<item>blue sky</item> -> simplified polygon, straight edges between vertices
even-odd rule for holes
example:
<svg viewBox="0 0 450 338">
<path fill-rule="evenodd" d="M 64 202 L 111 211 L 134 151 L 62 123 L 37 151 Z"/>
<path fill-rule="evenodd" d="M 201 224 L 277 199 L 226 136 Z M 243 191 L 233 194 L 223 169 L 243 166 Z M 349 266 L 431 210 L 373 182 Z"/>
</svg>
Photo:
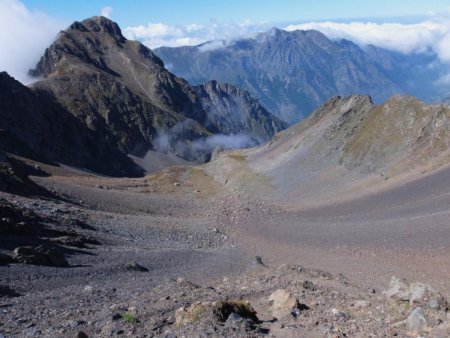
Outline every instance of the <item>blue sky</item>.
<svg viewBox="0 0 450 338">
<path fill-rule="evenodd" d="M 397 21 L 399 17 L 422 17 L 431 13 L 440 13 L 448 11 L 450 0 L 434 0 L 430 1 L 418 0 L 321 0 L 309 1 L 299 0 L 176 0 L 135 0 L 131 1 L 119 0 L 86 0 L 72 1 L 50 0 L 24 0 L 23 3 L 30 9 L 36 9 L 64 20 L 73 21 L 99 14 L 101 9 L 110 6 L 113 10 L 111 17 L 122 26 L 130 26 L 152 22 L 163 22 L 167 24 L 187 24 L 196 23 L 203 24 L 212 20 L 240 22 L 244 20 L 291 23 L 314 20 L 332 20 L 362 18 L 384 18 L 395 17 Z"/>
</svg>

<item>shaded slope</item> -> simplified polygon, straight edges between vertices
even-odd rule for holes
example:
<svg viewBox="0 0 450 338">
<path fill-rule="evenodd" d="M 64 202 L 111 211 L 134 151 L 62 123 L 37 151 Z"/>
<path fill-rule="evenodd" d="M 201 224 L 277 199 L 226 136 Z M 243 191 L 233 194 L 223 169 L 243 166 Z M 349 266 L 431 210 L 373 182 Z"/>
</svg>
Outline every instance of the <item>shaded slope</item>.
<svg viewBox="0 0 450 338">
<path fill-rule="evenodd" d="M 57 102 L 52 95 L 38 88 L 31 89 L 24 86 L 3 71 L 0 75 L 0 148 L 5 151 L 46 162 L 60 162 L 81 168 L 85 168 L 112 175 L 134 175 L 142 173 L 133 163 L 116 148 L 115 144 L 90 130 Z"/>
</svg>

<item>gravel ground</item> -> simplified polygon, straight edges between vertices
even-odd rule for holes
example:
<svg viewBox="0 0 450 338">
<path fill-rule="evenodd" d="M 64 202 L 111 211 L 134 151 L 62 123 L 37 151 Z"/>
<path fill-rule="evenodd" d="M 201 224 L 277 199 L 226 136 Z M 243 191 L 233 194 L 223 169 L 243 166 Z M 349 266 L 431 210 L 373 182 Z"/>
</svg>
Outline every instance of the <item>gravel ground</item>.
<svg viewBox="0 0 450 338">
<path fill-rule="evenodd" d="M 0 266 L 0 337 L 73 337 L 84 332 L 90 337 L 128 336 L 145 337 L 246 337 L 268 336 L 279 337 L 328 337 L 411 336 L 446 337 L 450 326 L 445 304 L 434 310 L 428 307 L 429 294 L 418 304 L 402 303 L 387 299 L 383 292 L 393 275 L 434 286 L 433 293 L 449 294 L 448 246 L 449 190 L 447 170 L 354 201 L 308 208 L 272 200 L 263 195 L 250 198 L 237 190 L 224 189 L 200 168 L 178 167 L 140 179 L 112 179 L 71 170 L 43 166 L 52 176 L 32 178 L 58 198 L 26 197 L 0 193 L 2 203 L 13 207 L 22 215 L 33 214 L 25 226 L 36 228 L 25 235 L 2 235 L 0 243 L 4 252 L 11 254 L 15 246 L 52 243 L 64 233 L 81 240 L 83 247 L 75 247 L 59 242 L 58 246 L 69 263 L 68 267 L 41 266 L 16 263 Z M 287 313 L 282 319 L 274 316 L 269 298 L 276 290 L 284 290 L 300 304 L 283 306 Z M 414 331 L 403 321 L 419 306 L 425 311 L 427 324 Z M 251 307 L 259 319 L 251 317 Z M 96 239 L 95 245 L 87 239 Z"/>
</svg>

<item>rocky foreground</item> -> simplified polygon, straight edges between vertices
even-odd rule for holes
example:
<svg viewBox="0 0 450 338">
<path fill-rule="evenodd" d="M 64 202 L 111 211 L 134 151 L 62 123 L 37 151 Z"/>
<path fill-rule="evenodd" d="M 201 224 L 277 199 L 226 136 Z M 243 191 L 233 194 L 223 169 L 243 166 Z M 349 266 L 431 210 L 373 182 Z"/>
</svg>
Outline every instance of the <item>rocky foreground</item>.
<svg viewBox="0 0 450 338">
<path fill-rule="evenodd" d="M 257 257 L 253 269 L 238 277 L 226 277 L 219 283 L 212 285 L 198 285 L 183 278 L 173 279 L 153 288 L 148 288 L 143 282 L 134 288 L 100 288 L 89 283 L 69 294 L 63 295 L 56 290 L 54 294 L 17 297 L 2 297 L 0 303 L 2 313 L 0 331 L 4 337 L 44 336 L 49 337 L 101 337 L 122 336 L 145 337 L 382 337 L 386 336 L 411 337 L 448 337 L 450 333 L 450 319 L 446 300 L 429 286 L 421 283 L 409 283 L 394 276 L 385 291 L 361 288 L 348 282 L 343 275 L 335 276 L 322 271 L 295 266 L 268 267 Z M 140 277 L 148 273 L 142 266 L 130 267 L 130 279 L 134 274 Z"/>
<path fill-rule="evenodd" d="M 10 246 L 0 256 L 0 265 L 4 265 L 4 276 L 0 277 L 0 337 L 258 337 L 448 337 L 450 333 L 450 316 L 447 299 L 429 285 L 393 277 L 388 285 L 381 285 L 375 289 L 357 285 L 341 274 L 333 275 L 322 270 L 295 265 L 270 266 L 259 256 L 252 258 L 227 258 L 233 265 L 243 265 L 241 272 L 228 269 L 228 274 L 213 272 L 212 262 L 200 261 L 210 273 L 221 277 L 208 279 L 193 263 L 186 268 L 195 274 L 179 269 L 171 273 L 170 266 L 176 262 L 169 260 L 157 263 L 163 266 L 151 266 L 143 251 L 137 251 L 140 243 L 131 249 L 138 254 L 130 254 L 123 245 L 115 243 L 98 229 L 87 225 L 88 213 L 78 205 L 52 200 L 31 200 L 18 196 L 12 200 L 0 199 L 1 218 L 2 247 Z M 203 248 L 231 246 L 224 233 L 227 218 L 234 219 L 229 206 L 236 207 L 235 202 L 222 203 L 221 217 L 207 238 L 197 234 L 194 244 Z M 128 227 L 123 226 L 119 236 L 131 240 Z M 95 189 L 109 191 L 111 187 L 101 185 Z M 163 238 L 158 236 L 157 241 L 164 250 Z M 94 237 L 103 237 L 102 245 Z M 183 189 L 178 182 L 173 188 Z M 151 255 L 157 255 L 159 251 L 152 251 Z M 78 203 L 90 203 L 78 199 Z"/>
</svg>

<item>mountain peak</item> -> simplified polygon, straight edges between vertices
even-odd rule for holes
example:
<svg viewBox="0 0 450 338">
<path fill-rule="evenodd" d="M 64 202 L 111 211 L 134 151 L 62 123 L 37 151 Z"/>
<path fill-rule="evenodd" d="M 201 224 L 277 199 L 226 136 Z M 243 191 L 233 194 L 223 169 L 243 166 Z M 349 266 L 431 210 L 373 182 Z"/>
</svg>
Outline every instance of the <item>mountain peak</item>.
<svg viewBox="0 0 450 338">
<path fill-rule="evenodd" d="M 108 34 L 121 41 L 124 41 L 125 39 L 122 34 L 120 27 L 117 23 L 103 16 L 96 16 L 83 20 L 80 24 L 88 31 L 93 32 L 103 32 Z M 79 23 L 77 21 L 68 28 L 70 29 L 79 29 Z"/>
<path fill-rule="evenodd" d="M 126 44 L 127 40 L 122 34 L 119 25 L 113 21 L 105 17 L 99 16 L 95 16 L 79 22 L 75 20 L 68 28 L 61 32 L 51 46 L 49 46 L 34 70 L 30 70 L 30 75 L 35 76 L 47 76 L 56 72 L 63 73 L 73 70 L 76 65 L 90 65 L 112 74 L 114 73 L 107 65 L 107 61 L 104 57 L 104 51 L 109 48 L 122 47 Z M 146 56 L 151 56 L 149 52 L 140 49 L 140 53 Z M 147 57 L 162 65 L 162 63 L 155 58 Z"/>
</svg>

